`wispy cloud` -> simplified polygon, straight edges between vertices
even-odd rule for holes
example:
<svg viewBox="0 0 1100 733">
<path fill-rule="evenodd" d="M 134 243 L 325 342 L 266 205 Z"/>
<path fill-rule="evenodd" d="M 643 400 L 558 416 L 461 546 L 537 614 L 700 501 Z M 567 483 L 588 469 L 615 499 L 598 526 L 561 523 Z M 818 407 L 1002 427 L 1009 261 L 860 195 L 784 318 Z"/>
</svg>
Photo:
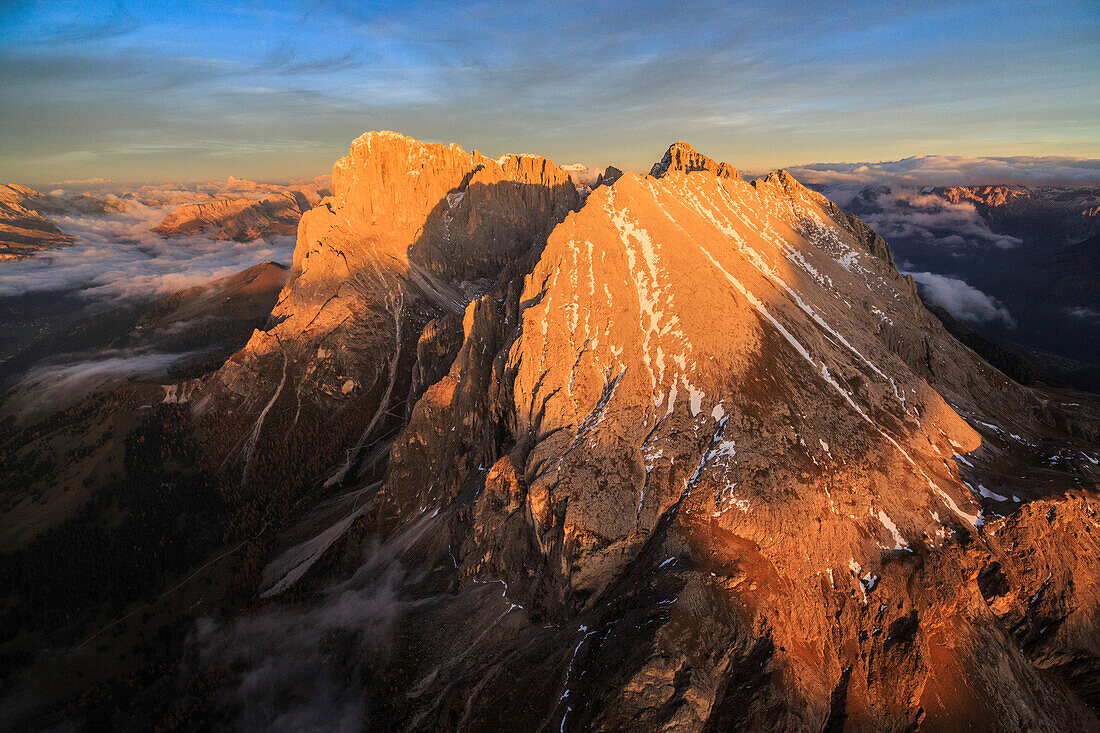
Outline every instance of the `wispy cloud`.
<svg viewBox="0 0 1100 733">
<path fill-rule="evenodd" d="M 1016 322 L 1007 309 L 997 300 L 958 278 L 927 272 L 908 272 L 919 285 L 924 299 L 933 304 L 942 307 L 956 319 L 976 324 L 986 324 L 998 322 L 1009 328 L 1015 328 Z"/>
<path fill-rule="evenodd" d="M 302 731 L 353 730 L 361 727 L 366 714 L 365 701 L 357 687 L 370 678 L 369 666 L 385 664 L 403 608 L 397 597 L 401 575 L 398 567 L 369 587 L 350 589 L 331 596 L 305 612 L 272 610 L 250 617 L 244 617 L 227 629 L 218 629 L 210 619 L 199 620 L 195 635 L 205 662 L 223 664 L 228 663 L 245 670 L 228 701 L 237 713 L 236 727 L 245 731 Z M 340 637 L 355 645 L 356 655 L 333 655 L 325 652 L 326 640 Z"/>
<path fill-rule="evenodd" d="M 170 368 L 202 354 L 202 352 L 161 352 L 145 349 L 110 349 L 91 353 L 66 355 L 33 367 L 8 392 L 3 403 L 3 416 L 12 415 L 18 420 L 25 421 L 35 416 L 48 415 L 67 407 L 91 392 L 119 384 L 132 377 L 154 379 L 166 377 Z"/>
<path fill-rule="evenodd" d="M 1067 0 L 1055 15 L 1039 4 L 925 2 L 916 7 L 864 2 L 842 8 L 806 0 L 779 6 L 765 2 L 672 4 L 632 1 L 611 6 L 577 2 L 562 8 L 509 2 L 259 5 L 252 3 L 120 4 L 116 6 L 79 0 L 68 5 L 28 2 L 0 20 L 0 175 L 31 182 L 60 177 L 173 178 L 221 175 L 303 175 L 324 171 L 355 136 L 367 129 L 398 129 L 420 138 L 452 140 L 489 153 L 531 149 L 556 159 L 645 170 L 670 141 L 683 138 L 745 170 L 798 160 L 865 159 L 922 150 L 1025 151 L 1096 154 L 1100 102 L 1090 93 L 1098 72 L 1098 19 L 1089 2 Z M 303 141 L 300 149 L 249 154 L 243 146 L 255 140 Z M 220 141 L 227 154 L 211 156 L 195 141 Z"/>
<path fill-rule="evenodd" d="M 842 187 L 824 187 L 824 193 L 842 206 L 851 206 L 854 192 L 858 191 L 860 205 L 871 210 L 859 212 L 861 217 L 866 221 L 888 241 L 897 240 L 921 241 L 943 247 L 995 246 L 1002 249 L 1010 249 L 1023 243 L 1019 238 L 994 232 L 980 215 L 973 203 L 966 201 L 954 203 L 934 194 L 927 194 L 918 189 L 893 188 L 849 189 Z"/>
<path fill-rule="evenodd" d="M 1086 320 L 1100 321 L 1100 310 L 1091 307 L 1083 306 L 1066 307 L 1065 311 L 1070 317 Z"/>
<path fill-rule="evenodd" d="M 237 716 L 234 727 L 247 731 L 313 731 L 358 729 L 368 717 L 362 687 L 385 667 L 399 640 L 395 632 L 411 613 L 454 597 L 418 594 L 415 602 L 408 597 L 409 589 L 419 578 L 415 573 L 408 574 L 402 561 L 403 554 L 414 548 L 433 518 L 427 516 L 388 538 L 384 544 L 372 547 L 364 562 L 350 579 L 327 586 L 317 603 L 308 608 L 272 605 L 222 626 L 208 618 L 200 619 L 191 638 L 204 664 L 230 665 L 241 672 L 226 702 Z M 331 639 L 339 637 L 358 651 L 351 655 L 331 654 Z M 363 508 L 352 504 L 343 510 L 355 517 Z M 330 530 L 341 522 L 329 516 Z"/>
</svg>

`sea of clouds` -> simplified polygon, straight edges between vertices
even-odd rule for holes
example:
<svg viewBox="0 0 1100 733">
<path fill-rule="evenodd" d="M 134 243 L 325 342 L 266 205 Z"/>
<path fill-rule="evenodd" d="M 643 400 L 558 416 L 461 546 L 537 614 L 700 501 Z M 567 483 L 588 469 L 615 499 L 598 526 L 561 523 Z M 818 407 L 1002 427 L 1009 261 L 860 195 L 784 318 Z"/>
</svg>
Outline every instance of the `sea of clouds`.
<svg viewBox="0 0 1100 733">
<path fill-rule="evenodd" d="M 864 199 L 871 199 L 882 210 L 874 213 L 861 213 L 861 217 L 888 241 L 895 238 L 919 239 L 943 247 L 957 247 L 991 245 L 1004 249 L 1010 249 L 1021 244 L 1022 239 L 993 232 L 970 201 L 954 203 L 932 193 L 925 193 L 923 189 L 895 187 L 882 188 L 863 194 Z M 856 192 L 848 188 L 826 187 L 824 193 L 842 206 L 850 204 Z"/>
<path fill-rule="evenodd" d="M 953 203 L 931 192 L 930 187 L 1002 185 L 1018 185 L 1034 187 L 1100 187 L 1100 159 L 1046 156 L 985 157 L 932 155 L 912 157 L 894 161 L 843 163 L 820 163 L 789 168 L 796 179 L 819 190 L 845 210 L 853 210 L 889 242 L 915 244 L 935 253 L 944 270 L 930 265 L 909 272 L 919 284 L 923 298 L 947 310 L 954 318 L 977 325 L 1016 328 L 1016 321 L 1002 302 L 961 279 L 952 266 L 951 258 L 971 256 L 983 250 L 1011 250 L 1023 244 L 1020 238 L 993 231 L 972 202 Z"/>
<path fill-rule="evenodd" d="M 55 293 L 75 296 L 85 304 L 88 318 L 108 309 L 151 301 L 186 288 L 233 274 L 267 260 L 288 264 L 292 259 L 295 242 L 294 236 L 276 236 L 244 242 L 213 240 L 203 235 L 163 237 L 150 231 L 185 197 L 194 200 L 207 192 L 191 187 L 148 187 L 142 200 L 126 199 L 126 211 L 99 215 L 72 211 L 47 216 L 61 231 L 74 237 L 74 244 L 18 261 L 0 263 L 0 300 L 26 295 Z M 64 406 L 86 394 L 136 376 L 148 379 L 161 379 L 171 367 L 197 355 L 193 353 L 165 352 L 153 345 L 124 351 L 103 349 L 56 355 L 27 369 L 4 408 L 22 419 Z M 218 188 L 218 192 L 249 188 L 232 182 Z M 54 189 L 54 196 L 66 193 L 65 189 Z"/>
<path fill-rule="evenodd" d="M 177 194 L 185 190 L 174 187 L 157 191 L 174 199 L 173 203 L 162 203 L 158 200 L 127 200 L 125 212 L 98 215 L 73 212 L 47 216 L 64 233 L 74 236 L 74 245 L 48 251 L 24 260 L 0 264 L 0 298 L 39 292 L 73 292 L 90 302 L 133 301 L 153 299 L 215 278 L 224 277 L 266 260 L 290 263 L 295 241 L 294 236 L 276 236 L 242 243 L 210 239 L 202 235 L 163 237 L 150 231 L 178 204 Z"/>
<path fill-rule="evenodd" d="M 928 272 L 905 272 L 913 277 L 918 284 L 923 298 L 930 303 L 943 308 L 956 319 L 979 325 L 1000 322 L 1009 329 L 1017 327 L 1015 320 L 1000 301 L 970 285 L 960 278 Z"/>
<path fill-rule="evenodd" d="M 792 167 L 788 169 L 798 180 L 807 185 L 834 186 L 845 184 L 851 185 L 936 186 L 1026 185 L 1037 186 L 1100 186 L 1100 159 L 1051 156 L 1027 156 L 993 157 L 930 155 L 911 157 L 895 161 L 840 163 L 820 163 Z"/>
</svg>

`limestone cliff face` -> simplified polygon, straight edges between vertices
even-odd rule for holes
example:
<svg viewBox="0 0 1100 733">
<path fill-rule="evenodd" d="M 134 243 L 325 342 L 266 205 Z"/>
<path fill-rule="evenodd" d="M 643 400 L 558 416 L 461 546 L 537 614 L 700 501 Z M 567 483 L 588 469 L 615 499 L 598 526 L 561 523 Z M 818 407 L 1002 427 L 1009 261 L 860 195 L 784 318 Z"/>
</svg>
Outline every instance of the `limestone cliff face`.
<svg viewBox="0 0 1100 733">
<path fill-rule="evenodd" d="M 1048 729 L 1092 721 L 1093 686 L 1081 679 L 1097 665 L 1094 584 L 1076 585 L 1072 578 L 1096 576 L 1094 447 L 1059 476 L 1018 478 L 1038 469 L 1036 453 L 1072 443 L 1056 406 L 1011 382 L 952 339 L 923 308 L 909 281 L 894 270 L 887 247 L 868 227 L 781 171 L 750 184 L 715 171 L 670 169 L 657 178 L 628 174 L 591 194 L 583 208 L 558 225 L 524 283 L 501 283 L 465 309 L 462 343 L 449 373 L 424 393 L 391 453 L 391 469 L 377 500 L 385 526 L 429 533 L 421 545 L 461 598 L 499 582 L 504 600 L 476 617 L 480 660 L 462 668 L 460 679 L 495 679 L 491 697 L 537 684 L 509 650 L 534 646 L 560 662 L 557 689 L 536 703 L 527 724 L 577 729 L 818 729 L 832 725 L 860 730 L 904 729 L 922 724 Z M 424 677 L 404 704 L 431 721 L 446 715 L 444 681 Z M 1057 598 L 1045 612 L 1067 631 L 1042 639 L 1035 605 L 1044 593 Z M 502 722 L 489 703 L 469 702 L 462 718 L 486 727 Z M 485 637 L 498 611 L 509 615 L 511 631 Z M 1046 510 L 1066 528 L 1051 536 L 1039 520 Z M 1049 543 L 1063 543 L 1074 559 L 1063 562 Z M 1057 698 L 1059 711 L 1021 701 Z M 1096 435 L 1092 418 L 1077 428 Z M 1069 547 L 1085 542 L 1087 559 Z M 1044 559 L 1024 559 L 1032 546 Z"/>
<path fill-rule="evenodd" d="M 352 457 L 396 414 L 402 414 L 421 332 L 430 320 L 461 312 L 468 300 L 511 264 L 540 249 L 551 229 L 579 202 L 576 190 L 566 173 L 543 157 L 506 155 L 493 160 L 453 145 L 425 144 L 392 132 L 372 132 L 359 137 L 333 170 L 333 193 L 301 218 L 292 269 L 266 331 L 256 331 L 250 343 L 213 378 L 208 395 L 228 393 L 246 401 L 245 411 L 255 414 L 290 397 L 297 411 L 350 405 L 352 414 L 367 416 L 353 438 Z M 202 401 L 200 411 L 219 401 Z M 339 476 L 352 464 L 350 457 Z"/>
<path fill-rule="evenodd" d="M 700 153 L 687 143 L 680 141 L 672 145 L 665 154 L 662 160 L 652 166 L 650 173 L 651 177 L 660 178 L 671 172 L 687 173 L 697 171 L 706 171 L 711 172 L 721 178 L 735 178 L 739 177 L 737 170 L 727 163 L 719 163 Z"/>
<path fill-rule="evenodd" d="M 847 523 L 851 553 L 861 563 L 896 542 L 887 525 L 924 529 L 929 511 L 950 512 L 929 484 L 946 487 L 962 514 L 977 516 L 967 493 L 936 456 L 952 454 L 951 443 L 976 449 L 979 439 L 933 390 L 865 328 L 868 312 L 879 303 L 913 297 L 900 279 L 862 249 L 853 234 L 836 226 L 820 203 L 773 184 L 754 187 L 736 179 L 673 172 L 656 181 L 628 175 L 557 229 L 528 283 L 522 300 L 539 302 L 524 312 L 523 336 L 512 356 L 517 372 L 514 393 L 519 431 L 550 435 L 528 457 L 531 496 L 547 551 L 558 541 L 574 566 L 583 555 L 604 567 L 592 576 L 593 593 L 612 575 L 606 565 L 627 559 L 674 504 L 697 501 L 702 524 L 762 522 L 751 535 L 802 537 L 813 518 L 840 511 L 818 484 L 824 466 L 879 465 L 882 473 L 850 478 L 849 489 L 862 497 L 861 522 Z M 887 476 L 911 475 L 911 487 L 895 500 L 880 488 Z M 810 556 L 797 573 L 823 572 L 828 558 Z M 882 317 L 901 321 L 906 315 L 891 301 Z M 838 550 L 816 539 L 808 543 L 835 558 Z M 584 565 L 571 584 L 584 588 Z M 599 491 L 589 480 L 599 474 Z"/>
<path fill-rule="evenodd" d="M 249 417 L 242 452 L 245 474 L 267 447 L 319 434 L 320 444 L 338 447 L 321 479 L 353 489 L 308 517 L 264 573 L 262 595 L 275 598 L 311 574 L 326 551 L 356 575 L 330 587 L 349 594 L 384 576 L 401 622 L 381 661 L 329 654 L 335 679 L 373 680 L 350 686 L 374 727 L 555 730 L 752 730 L 1067 729 L 1094 726 L 1097 695 L 1100 541 L 1096 523 L 1100 410 L 1014 384 L 948 335 L 893 266 L 888 247 L 869 227 L 780 171 L 752 183 L 679 143 L 649 177 L 627 174 L 592 191 L 581 207 L 567 174 L 542 158 L 507 156 L 497 160 L 388 133 L 370 133 L 334 168 L 334 194 L 302 218 L 294 265 L 270 323 L 205 386 L 207 410 L 233 405 Z M 353 507 L 334 524 L 332 512 L 351 496 Z"/>
</svg>

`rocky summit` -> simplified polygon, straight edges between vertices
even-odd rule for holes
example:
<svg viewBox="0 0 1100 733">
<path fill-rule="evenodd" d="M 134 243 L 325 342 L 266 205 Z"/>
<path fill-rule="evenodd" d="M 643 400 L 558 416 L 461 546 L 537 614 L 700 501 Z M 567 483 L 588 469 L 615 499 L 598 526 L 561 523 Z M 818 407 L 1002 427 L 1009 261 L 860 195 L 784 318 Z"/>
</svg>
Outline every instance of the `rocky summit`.
<svg viewBox="0 0 1100 733">
<path fill-rule="evenodd" d="M 202 389 L 201 409 L 245 411 L 258 415 L 253 428 L 259 441 L 269 409 L 293 402 L 295 415 L 286 430 L 298 431 L 303 413 L 328 419 L 351 407 L 339 430 L 359 433 L 350 446 L 329 443 L 317 449 L 346 457 L 329 482 L 341 481 L 373 439 L 398 428 L 395 419 L 416 402 L 408 391 L 439 372 L 441 365 L 419 361 L 438 350 L 435 339 L 455 340 L 466 304 L 500 281 L 518 277 L 524 268 L 516 266 L 537 252 L 554 226 L 579 203 L 578 192 L 566 173 L 545 158 L 523 155 L 490 159 L 454 145 L 425 144 L 398 134 L 371 132 L 354 141 L 350 154 L 337 162 L 333 170 L 333 193 L 303 217 L 288 282 L 271 316 L 273 328 L 255 333 L 244 350 L 232 358 Z M 317 436 L 306 436 L 311 450 Z"/>
<path fill-rule="evenodd" d="M 303 410 L 322 411 L 335 439 L 324 483 L 358 499 L 309 517 L 265 569 L 259 592 L 274 603 L 298 586 L 373 594 L 384 577 L 395 600 L 385 660 L 366 660 L 351 647 L 316 673 L 359 682 L 341 689 L 380 727 L 555 730 L 897 729 L 1063 729 L 1095 725 L 1100 551 L 1096 512 L 1096 411 L 1070 412 L 1056 396 L 1016 385 L 948 335 L 917 298 L 913 281 L 895 270 L 888 245 L 866 225 L 781 171 L 751 182 L 680 142 L 646 176 L 629 173 L 578 200 L 567 174 L 544 159 L 524 155 L 493 159 L 388 133 L 368 133 L 333 168 L 334 195 L 303 217 L 292 271 L 267 328 L 195 392 L 197 410 L 240 409 L 251 414 L 243 467 L 300 427 Z M 354 567 L 366 546 L 366 562 L 347 581 L 333 567 Z"/>
<path fill-rule="evenodd" d="M 164 388 L 164 399 L 183 408 L 207 458 L 233 479 L 222 496 L 247 508 L 240 548 L 248 545 L 234 598 L 201 617 L 188 632 L 184 679 L 156 688 L 190 718 L 248 729 L 299 727 L 393 730 L 717 731 L 722 730 L 1088 730 L 1096 727 L 1100 698 L 1100 404 L 1084 395 L 1020 386 L 953 338 L 919 300 L 914 279 L 897 271 L 888 245 L 872 228 L 781 170 L 753 182 L 679 141 L 647 175 L 614 172 L 582 186 L 545 158 L 520 154 L 495 158 L 383 131 L 360 136 L 333 169 L 332 194 L 302 214 L 292 268 L 266 324 L 215 372 Z"/>
</svg>

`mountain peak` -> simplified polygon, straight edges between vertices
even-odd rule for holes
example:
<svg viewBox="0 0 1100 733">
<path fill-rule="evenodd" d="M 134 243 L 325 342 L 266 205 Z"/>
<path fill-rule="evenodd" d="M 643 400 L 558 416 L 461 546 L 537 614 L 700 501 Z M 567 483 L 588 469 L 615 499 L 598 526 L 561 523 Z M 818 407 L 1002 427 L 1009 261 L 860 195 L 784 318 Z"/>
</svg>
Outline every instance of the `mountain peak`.
<svg viewBox="0 0 1100 733">
<path fill-rule="evenodd" d="M 1017 198 L 1030 198 L 1031 193 L 1026 187 L 1018 186 L 975 186 L 973 187 L 950 187 L 942 190 L 943 197 L 954 204 L 968 202 L 992 207 L 1003 206 Z"/>
<path fill-rule="evenodd" d="M 133 385 L 66 414 L 64 429 L 22 430 L 0 452 L 17 484 L 40 487 L 41 454 L 74 464 L 48 476 L 93 478 L 83 497 L 115 484 L 178 492 L 187 500 L 134 506 L 161 524 L 114 526 L 117 501 L 57 520 L 48 545 L 26 539 L 17 592 L 38 600 L 15 618 L 20 654 L 54 631 L 27 628 L 30 617 L 56 618 L 58 639 L 95 638 L 98 655 L 75 649 L 25 664 L 17 683 L 30 694 L 45 686 L 38 671 L 76 663 L 95 672 L 119 650 L 122 675 L 148 662 L 172 675 L 150 699 L 194 718 L 262 727 L 336 711 L 364 727 L 556 730 L 896 729 L 1093 729 L 1100 585 L 1100 534 L 1094 531 L 1100 468 L 1100 412 L 1087 396 L 1022 388 L 951 336 L 894 266 L 886 242 L 868 225 L 780 170 L 750 182 L 683 142 L 672 146 L 651 177 L 609 169 L 585 196 L 564 168 L 536 155 L 484 155 L 390 133 L 368 133 L 334 167 L 332 195 L 301 214 L 291 270 L 266 263 L 153 303 L 133 340 L 110 344 L 151 344 L 149 333 L 196 356 L 182 383 Z M 139 557 L 164 539 L 174 574 L 211 578 L 211 585 L 158 593 L 161 572 L 121 596 L 80 595 L 67 608 L 55 604 L 117 557 Z M 159 598 L 154 614 L 125 616 L 126 634 L 95 632 L 107 600 L 119 607 L 144 594 Z M 76 442 L 67 425 L 97 430 L 105 417 L 132 456 L 109 472 L 95 468 L 122 450 L 96 433 Z M 50 564 L 71 544 L 72 528 L 104 533 L 86 562 Z M 175 629 L 189 634 L 159 657 L 129 649 Z M 85 632 L 56 611 L 76 609 L 95 626 Z M 62 568 L 41 593 L 41 563 Z M 21 391 L 40 400 L 44 377 Z"/>
<path fill-rule="evenodd" d="M 406 141 L 419 144 L 419 141 L 415 139 L 398 132 L 387 130 L 372 130 L 362 134 L 352 143 L 377 140 Z"/>
<path fill-rule="evenodd" d="M 361 398 L 361 409 L 374 409 L 378 417 L 358 426 L 350 412 L 340 425 L 346 430 L 358 429 L 360 436 L 337 475 L 342 481 L 368 440 L 391 419 L 386 416 L 410 389 L 411 380 L 403 375 L 404 362 L 418 353 L 418 338 L 429 320 L 461 314 L 481 281 L 489 282 L 542 248 L 548 233 L 577 206 L 580 195 L 564 170 L 541 156 L 508 154 L 494 160 L 452 145 L 420 141 L 397 133 L 371 132 L 360 136 L 334 167 L 332 197 L 305 212 L 300 221 L 292 268 L 267 330 L 257 331 L 242 351 L 212 378 L 209 389 L 233 401 L 248 380 L 264 379 L 280 395 L 285 365 L 292 357 L 310 365 L 294 390 L 320 403 Z M 245 451 L 242 476 L 247 478 L 253 449 Z M 374 383 L 379 374 L 387 375 L 381 389 Z M 311 411 L 303 406 L 303 426 Z"/>
<path fill-rule="evenodd" d="M 707 171 L 715 173 L 719 178 L 738 178 L 738 172 L 733 166 L 724 162 L 718 162 L 696 151 L 693 146 L 683 141 L 679 141 L 672 144 L 662 159 L 651 168 L 650 175 L 656 178 L 660 178 L 672 171 L 687 173 L 698 171 Z"/>
<path fill-rule="evenodd" d="M 777 169 L 772 171 L 766 176 L 761 179 L 754 180 L 754 185 L 758 182 L 762 181 L 764 183 L 778 186 L 784 190 L 797 190 L 806 188 L 790 173 L 785 169 Z"/>
</svg>

